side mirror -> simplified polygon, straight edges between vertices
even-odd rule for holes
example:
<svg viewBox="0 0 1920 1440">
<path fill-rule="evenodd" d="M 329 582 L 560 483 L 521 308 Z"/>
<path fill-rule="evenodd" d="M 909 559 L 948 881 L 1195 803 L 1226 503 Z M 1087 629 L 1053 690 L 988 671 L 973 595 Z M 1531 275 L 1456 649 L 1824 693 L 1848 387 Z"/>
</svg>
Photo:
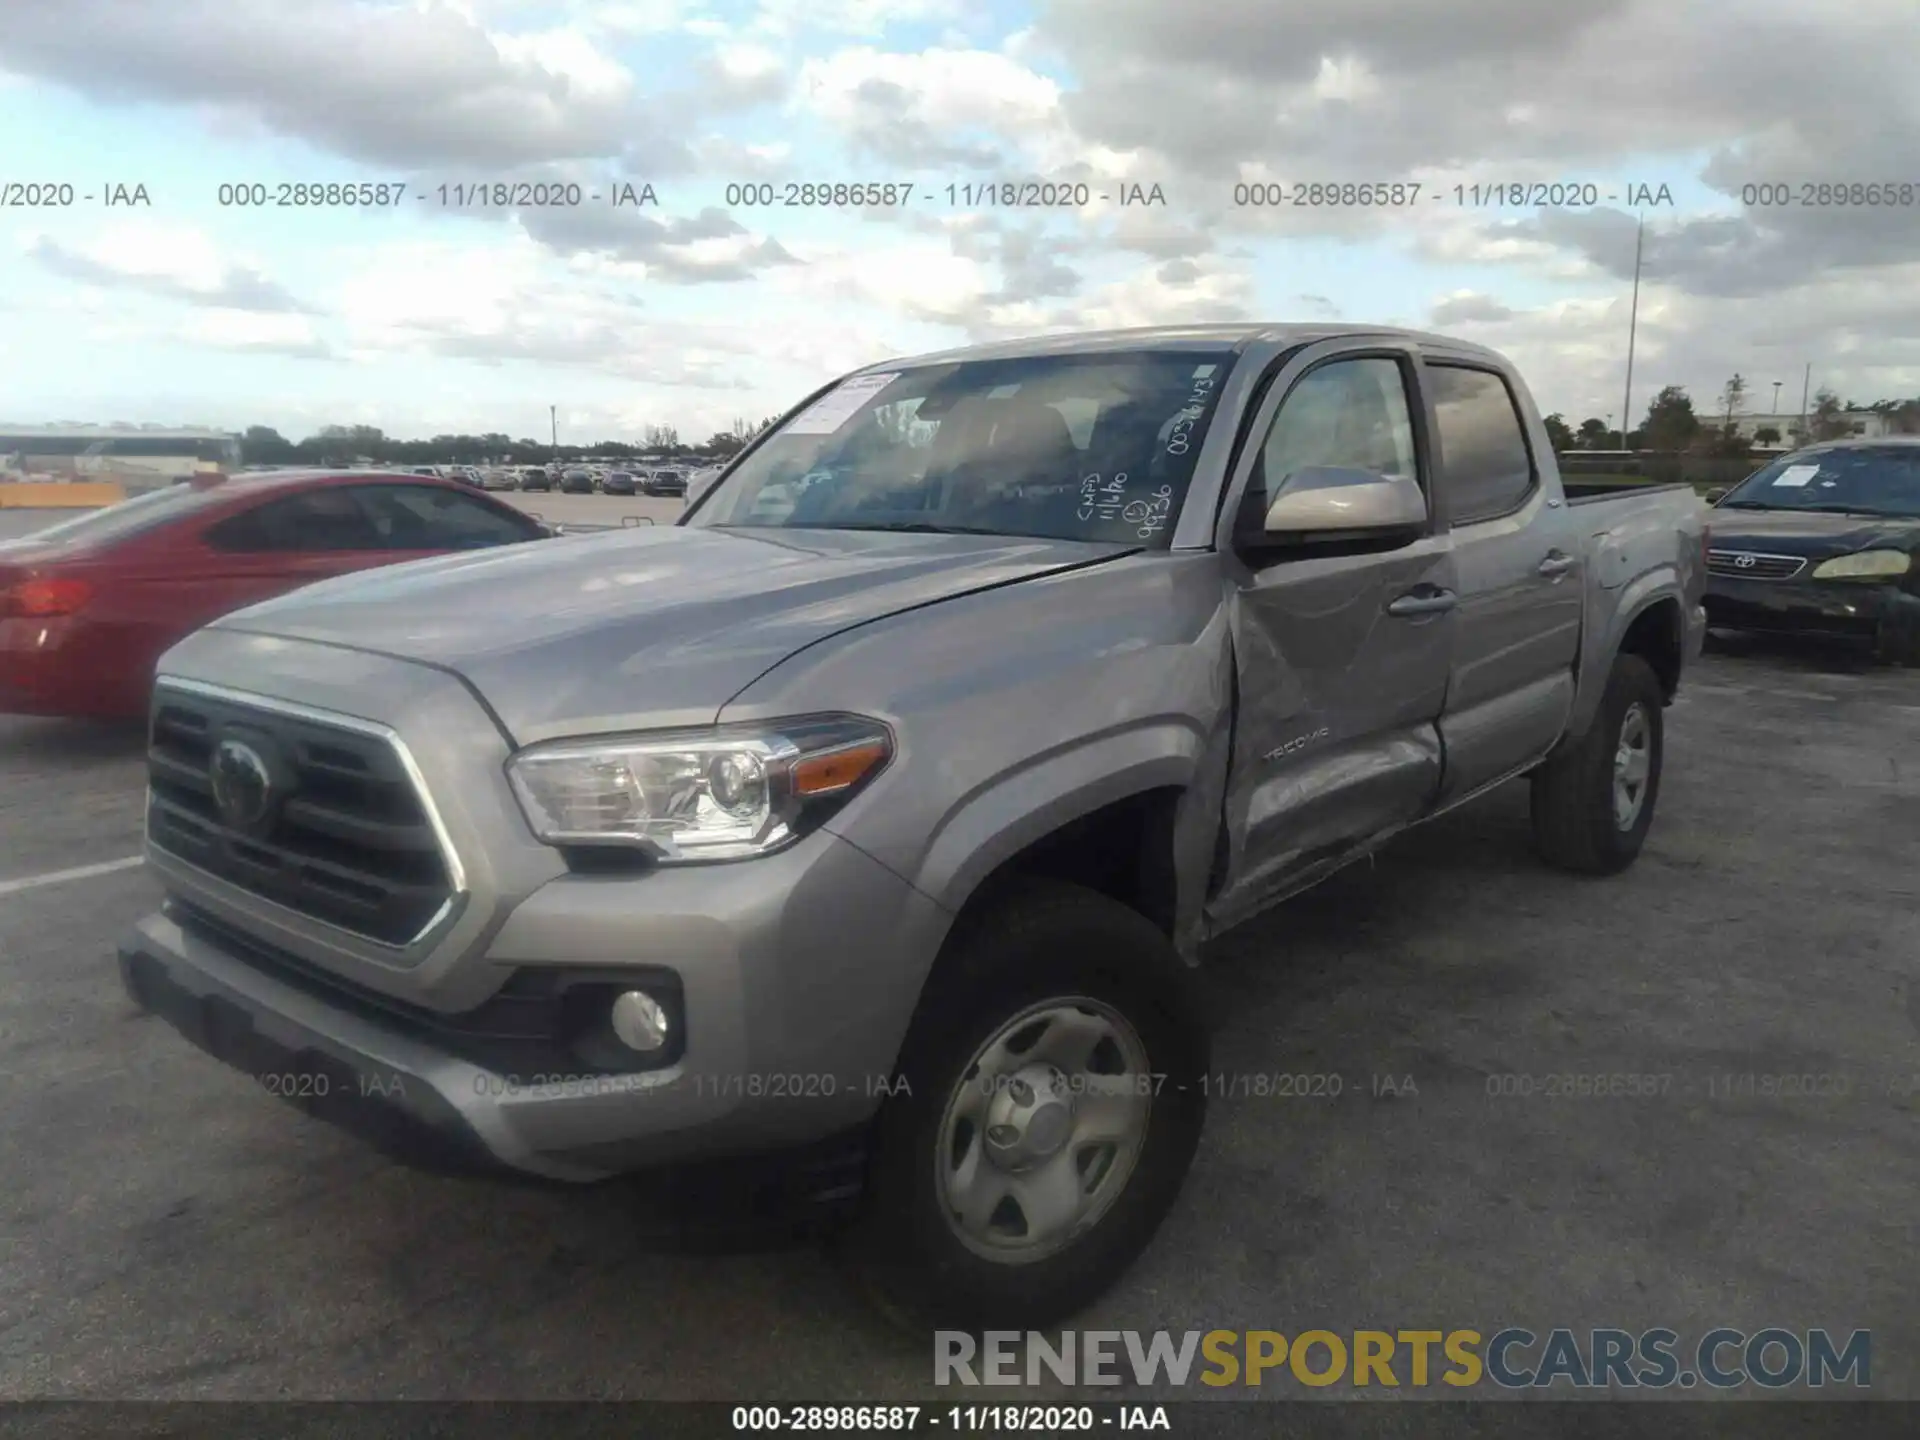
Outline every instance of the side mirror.
<svg viewBox="0 0 1920 1440">
<path fill-rule="evenodd" d="M 1341 467 L 1309 467 L 1289 475 L 1282 493 L 1267 509 L 1261 528 L 1266 536 L 1358 536 L 1370 532 L 1416 530 L 1427 523 L 1428 511 L 1424 494 L 1415 479 Z"/>
<path fill-rule="evenodd" d="M 1714 487 L 1705 492 L 1704 497 L 1705 503 L 1709 505 L 1716 505 L 1730 493 L 1730 487 Z"/>
</svg>

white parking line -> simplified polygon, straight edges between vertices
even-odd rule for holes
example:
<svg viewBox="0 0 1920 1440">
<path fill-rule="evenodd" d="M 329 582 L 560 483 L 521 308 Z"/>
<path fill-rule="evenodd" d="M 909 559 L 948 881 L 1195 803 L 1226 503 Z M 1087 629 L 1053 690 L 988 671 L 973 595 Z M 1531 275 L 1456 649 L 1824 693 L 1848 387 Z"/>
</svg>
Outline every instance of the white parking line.
<svg viewBox="0 0 1920 1440">
<path fill-rule="evenodd" d="M 77 867 L 9 881 L 0 881 L 0 896 L 65 882 L 93 878 L 137 867 L 144 863 L 144 857 L 136 855 L 112 861 Z"/>
</svg>

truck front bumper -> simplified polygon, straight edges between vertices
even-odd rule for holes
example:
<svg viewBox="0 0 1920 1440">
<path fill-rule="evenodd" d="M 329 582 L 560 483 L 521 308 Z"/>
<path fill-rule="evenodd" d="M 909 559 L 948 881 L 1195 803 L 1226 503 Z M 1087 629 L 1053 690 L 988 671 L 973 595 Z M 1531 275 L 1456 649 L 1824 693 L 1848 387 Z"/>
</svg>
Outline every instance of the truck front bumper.
<svg viewBox="0 0 1920 1440">
<path fill-rule="evenodd" d="M 883 1100 L 921 986 L 949 919 L 929 900 L 851 844 L 821 832 L 783 854 L 735 864 L 660 870 L 632 877 L 562 876 L 521 901 L 470 964 L 493 967 L 502 982 L 491 1007 L 524 979 L 587 978 L 604 989 L 636 975 L 669 977 L 685 1036 L 670 1065 L 616 1072 L 548 1050 L 514 1052 L 478 1025 L 358 990 L 224 928 L 177 900 L 142 920 L 118 948 L 119 971 L 129 996 L 207 1052 L 317 1117 L 343 1126 L 399 1159 L 434 1169 L 498 1169 L 556 1181 L 587 1182 L 654 1166 L 800 1150 L 863 1126 Z"/>
</svg>

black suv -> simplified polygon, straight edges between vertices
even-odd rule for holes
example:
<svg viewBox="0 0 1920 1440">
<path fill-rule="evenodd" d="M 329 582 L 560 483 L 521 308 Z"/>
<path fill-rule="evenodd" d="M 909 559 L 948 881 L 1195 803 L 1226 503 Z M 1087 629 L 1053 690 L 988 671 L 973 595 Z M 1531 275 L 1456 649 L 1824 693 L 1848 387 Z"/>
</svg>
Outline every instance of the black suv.
<svg viewBox="0 0 1920 1440">
<path fill-rule="evenodd" d="M 560 493 L 575 494 L 591 494 L 595 492 L 595 483 L 592 473 L 583 469 L 569 469 L 562 472 L 559 485 Z"/>
<path fill-rule="evenodd" d="M 685 496 L 688 488 L 686 476 L 681 472 L 669 470 L 656 470 L 649 473 L 642 483 L 644 494 L 651 496 Z"/>
</svg>

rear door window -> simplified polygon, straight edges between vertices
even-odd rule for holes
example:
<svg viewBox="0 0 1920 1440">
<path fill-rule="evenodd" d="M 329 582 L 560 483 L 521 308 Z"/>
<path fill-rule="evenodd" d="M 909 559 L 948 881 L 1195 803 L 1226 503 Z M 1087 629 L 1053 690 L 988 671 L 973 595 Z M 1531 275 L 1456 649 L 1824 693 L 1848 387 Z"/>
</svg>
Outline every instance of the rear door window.
<svg viewBox="0 0 1920 1440">
<path fill-rule="evenodd" d="M 369 516 L 346 487 L 330 486 L 266 502 L 212 526 L 205 539 L 215 549 L 235 553 L 325 553 L 386 549 Z"/>
<path fill-rule="evenodd" d="M 1457 526 L 1499 518 L 1519 508 L 1535 488 L 1536 476 L 1518 407 L 1502 375 L 1488 370 L 1430 362 L 1425 369 L 1434 402 L 1445 492 L 1451 523 Z"/>
<path fill-rule="evenodd" d="M 435 486 L 386 485 L 359 487 L 352 493 L 367 511 L 383 548 L 398 550 L 467 550 L 531 540 L 541 534 L 537 521 L 465 493 Z"/>
</svg>

